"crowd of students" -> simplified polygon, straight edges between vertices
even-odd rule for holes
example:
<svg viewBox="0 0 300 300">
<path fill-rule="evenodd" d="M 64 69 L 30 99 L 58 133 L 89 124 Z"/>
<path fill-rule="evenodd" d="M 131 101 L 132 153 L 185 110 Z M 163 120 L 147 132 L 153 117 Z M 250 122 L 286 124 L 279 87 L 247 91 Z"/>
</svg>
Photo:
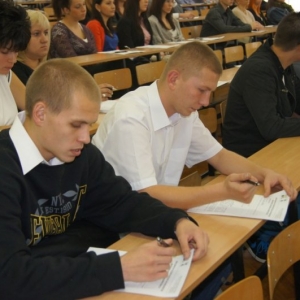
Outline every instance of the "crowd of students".
<svg viewBox="0 0 300 300">
<path fill-rule="evenodd" d="M 0 131 L 0 174 L 3 179 L 0 186 L 0 241 L 2 252 L 0 263 L 0 294 L 3 299 L 56 298 L 73 299 L 91 296 L 123 287 L 125 281 L 149 281 L 165 277 L 173 254 L 172 247 L 164 248 L 152 241 L 120 258 L 116 253 L 101 257 L 86 251 L 89 246 L 106 247 L 118 239 L 120 232 L 139 232 L 152 236 L 162 236 L 171 247 L 173 239 L 177 239 L 185 257 L 189 257 L 191 241 L 195 249 L 194 260 L 201 259 L 208 251 L 209 237 L 184 210 L 194 206 L 230 198 L 243 202 L 250 202 L 257 188 L 244 182 L 248 180 L 258 181 L 264 185 L 266 197 L 275 188 L 284 189 L 293 201 L 298 194 L 287 177 L 252 163 L 245 158 L 279 137 L 300 135 L 300 81 L 293 68 L 293 63 L 300 60 L 300 22 L 299 13 L 291 13 L 280 22 L 274 42 L 270 39 L 241 67 L 231 84 L 224 124 L 224 147 L 215 140 L 199 119 L 197 110 L 208 105 L 211 93 L 216 87 L 222 68 L 213 51 L 207 46 L 198 42 L 187 43 L 176 50 L 169 59 L 160 79 L 149 86 L 140 88 L 123 96 L 107 115 L 90 144 L 89 125 L 96 121 L 103 93 L 109 98 L 113 92 L 109 84 L 104 83 L 99 87 L 87 71 L 62 58 L 149 44 L 183 40 L 178 22 L 173 13 L 173 2 L 169 0 L 152 0 L 149 11 L 148 0 L 127 0 L 119 3 L 116 17 L 116 6 L 114 0 L 95 0 L 86 6 L 84 0 L 51 0 L 58 21 L 51 30 L 47 17 L 40 11 L 28 11 L 10 1 L 0 0 L 0 125 L 12 125 L 11 129 Z M 265 25 L 258 0 L 251 1 L 250 6 L 256 16 L 244 23 L 233 14 L 249 16 L 244 0 L 238 0 L 236 9 L 230 11 L 231 0 L 221 0 L 209 13 L 203 26 L 204 32 L 215 30 L 213 19 L 223 31 L 230 27 L 234 31 L 248 31 Z M 190 187 L 177 187 L 184 165 L 191 166 L 205 160 L 228 177 L 222 182 L 212 186 Z M 226 260 L 207 280 L 193 291 L 191 299 L 212 299 L 232 269 Z M 250 248 L 256 258 L 258 243 L 255 239 L 256 247 Z M 237 24 L 225 24 L 224 14 L 230 20 Z M 87 20 L 87 6 L 91 15 Z M 144 63 L 136 59 L 132 64 Z M 264 85 L 267 77 L 269 86 Z"/>
</svg>

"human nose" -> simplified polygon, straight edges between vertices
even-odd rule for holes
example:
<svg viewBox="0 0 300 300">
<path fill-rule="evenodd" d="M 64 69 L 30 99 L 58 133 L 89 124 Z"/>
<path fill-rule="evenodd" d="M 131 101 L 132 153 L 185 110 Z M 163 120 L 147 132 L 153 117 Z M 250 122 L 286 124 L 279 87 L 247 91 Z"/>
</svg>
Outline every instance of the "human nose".
<svg viewBox="0 0 300 300">
<path fill-rule="evenodd" d="M 209 105 L 210 104 L 211 92 L 205 92 L 202 96 L 199 102 L 201 106 L 205 107 Z"/>
<path fill-rule="evenodd" d="M 84 143 L 82 144 L 86 144 L 90 143 L 90 138 L 89 125 L 86 125 L 80 132 L 78 139 L 78 141 Z"/>
</svg>

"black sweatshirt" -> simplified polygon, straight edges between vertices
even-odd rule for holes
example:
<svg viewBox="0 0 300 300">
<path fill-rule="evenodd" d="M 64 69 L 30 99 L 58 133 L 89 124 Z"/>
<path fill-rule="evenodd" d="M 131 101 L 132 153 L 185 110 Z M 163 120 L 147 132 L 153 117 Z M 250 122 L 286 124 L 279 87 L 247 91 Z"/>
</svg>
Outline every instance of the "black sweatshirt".
<svg viewBox="0 0 300 300">
<path fill-rule="evenodd" d="M 0 133 L 0 176 L 1 180 L 0 191 L 0 299 L 76 299 L 100 294 L 107 291 L 124 287 L 120 259 L 117 252 L 100 256 L 85 252 L 88 246 L 104 247 L 115 240 L 118 232 L 139 232 L 152 236 L 159 235 L 163 238 L 175 238 L 174 227 L 177 220 L 188 215 L 182 210 L 169 208 L 145 193 L 141 194 L 132 191 L 130 185 L 121 177 L 116 176 L 110 164 L 106 162 L 100 151 L 90 143 L 83 149 L 82 154 L 71 163 L 55 166 L 40 164 L 25 175 L 23 175 L 18 155 L 6 129 Z M 99 236 L 100 242 L 93 242 L 94 236 Z M 106 242 L 100 245 L 103 238 Z"/>
</svg>

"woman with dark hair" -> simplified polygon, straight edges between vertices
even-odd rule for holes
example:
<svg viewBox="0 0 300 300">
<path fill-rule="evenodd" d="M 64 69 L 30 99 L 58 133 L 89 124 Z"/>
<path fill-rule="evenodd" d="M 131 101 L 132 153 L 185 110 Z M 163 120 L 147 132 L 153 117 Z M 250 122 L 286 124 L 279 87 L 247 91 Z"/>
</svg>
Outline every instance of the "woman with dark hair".
<svg viewBox="0 0 300 300">
<path fill-rule="evenodd" d="M 94 0 L 93 2 L 92 11 L 93 19 L 88 22 L 87 26 L 91 31 L 93 33 L 96 45 L 98 51 L 108 51 L 117 49 L 118 45 L 118 38 L 113 27 L 113 19 L 115 15 L 115 7 L 114 0 Z"/>
<path fill-rule="evenodd" d="M 80 21 L 85 19 L 86 15 L 86 9 L 85 0 L 52 0 L 52 5 L 56 16 L 59 21 L 52 27 L 51 36 L 50 57 L 53 58 L 61 57 L 63 58 L 96 53 L 97 51 L 93 35 L 87 27 L 79 22 Z"/>
<path fill-rule="evenodd" d="M 150 13 L 149 21 L 152 29 L 153 35 L 153 44 L 159 44 L 171 42 L 183 41 L 184 39 L 183 35 L 182 35 L 179 23 L 176 19 L 173 18 L 172 12 L 174 1 L 172 0 L 153 0 L 150 9 Z"/>
<path fill-rule="evenodd" d="M 30 21 L 24 8 L 18 5 L 14 5 L 13 1 L 0 0 L 0 126 L 12 124 L 18 112 L 18 108 L 22 111 L 25 107 L 25 87 L 15 74 L 12 73 L 11 69 L 16 61 L 18 52 L 25 49 L 31 37 L 30 28 Z"/>
<path fill-rule="evenodd" d="M 268 25 L 267 19 L 266 19 L 264 15 L 261 11 L 261 6 L 262 0 L 250 0 L 249 4 L 248 9 L 253 15 L 255 20 L 264 26 Z"/>
<path fill-rule="evenodd" d="M 118 22 L 122 17 L 124 15 L 125 7 L 126 0 L 115 0 L 116 11 L 115 12 L 115 21 Z"/>
<path fill-rule="evenodd" d="M 119 46 L 121 49 L 130 48 L 152 44 L 152 32 L 150 24 L 147 17 L 148 0 L 126 0 L 125 7 L 124 15 L 120 20 L 117 25 L 117 34 L 119 38 Z"/>
</svg>

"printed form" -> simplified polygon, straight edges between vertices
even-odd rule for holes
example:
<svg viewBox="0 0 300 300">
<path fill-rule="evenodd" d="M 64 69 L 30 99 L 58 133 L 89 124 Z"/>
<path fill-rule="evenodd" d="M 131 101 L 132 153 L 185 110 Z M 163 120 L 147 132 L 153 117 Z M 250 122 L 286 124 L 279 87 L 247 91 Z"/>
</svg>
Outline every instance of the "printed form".
<svg viewBox="0 0 300 300">
<path fill-rule="evenodd" d="M 140 294 L 155 296 L 160 297 L 175 297 L 179 296 L 180 292 L 188 274 L 192 260 L 192 258 L 195 250 L 191 249 L 191 254 L 189 259 L 185 260 L 184 259 L 183 255 L 176 256 L 174 257 L 170 266 L 169 273 L 168 277 L 166 278 L 151 282 L 125 282 L 125 289 L 116 290 L 119 292 L 122 292 Z M 117 250 L 89 247 L 88 252 L 92 251 L 99 255 L 115 251 Z M 124 251 L 118 251 L 120 256 L 121 256 L 127 253 Z"/>
<path fill-rule="evenodd" d="M 203 214 L 214 215 L 233 216 L 251 218 L 259 219 L 276 221 L 281 222 L 284 220 L 288 207 L 290 201 L 289 197 L 284 190 L 279 192 L 275 193 L 266 198 L 261 195 L 255 195 L 250 203 L 248 204 L 233 200 L 225 200 L 212 203 L 193 208 L 188 210 L 188 212 Z"/>
</svg>

